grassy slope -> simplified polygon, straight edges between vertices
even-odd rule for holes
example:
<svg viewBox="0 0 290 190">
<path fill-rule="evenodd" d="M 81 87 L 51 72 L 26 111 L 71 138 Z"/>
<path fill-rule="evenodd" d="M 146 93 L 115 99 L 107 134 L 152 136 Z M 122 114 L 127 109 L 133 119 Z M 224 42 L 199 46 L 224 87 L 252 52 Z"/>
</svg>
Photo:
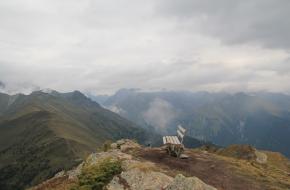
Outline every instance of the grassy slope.
<svg viewBox="0 0 290 190">
<path fill-rule="evenodd" d="M 107 139 L 115 140 L 121 138 L 137 138 L 144 142 L 149 135 L 138 129 L 130 122 L 109 111 L 102 108 L 97 104 L 91 101 L 78 92 L 63 94 L 57 93 L 53 95 L 47 94 L 41 92 L 37 92 L 28 96 L 20 95 L 2 112 L 0 120 L 0 189 L 20 189 L 26 186 L 33 185 L 53 175 L 60 170 L 71 167 L 77 164 L 79 159 L 93 151 Z M 2 97 L 2 102 L 5 102 Z M 7 102 L 7 95 L 5 97 Z"/>
<path fill-rule="evenodd" d="M 265 152 L 268 157 L 268 162 L 265 164 L 260 164 L 256 162 L 250 162 L 246 160 L 241 159 L 237 159 L 230 157 L 215 155 L 217 158 L 222 160 L 226 162 L 229 168 L 231 168 L 236 174 L 248 179 L 252 183 L 265 188 L 265 189 L 278 190 L 290 189 L 290 162 L 283 156 L 279 153 Z"/>
<path fill-rule="evenodd" d="M 256 150 L 254 147 L 247 145 L 232 145 L 225 148 L 218 148 L 214 149 L 212 148 L 207 149 L 201 148 L 201 150 L 206 150 L 214 154 L 210 154 L 216 158 L 214 159 L 225 161 L 228 168 L 235 172 L 235 174 L 240 176 L 246 179 L 256 186 L 263 188 L 276 190 L 289 189 L 290 187 L 290 161 L 286 157 L 281 154 L 277 152 L 263 151 L 257 151 L 266 155 L 267 159 L 266 163 L 258 163 L 256 160 Z M 200 151 L 200 149 L 196 149 L 195 151 Z"/>
<path fill-rule="evenodd" d="M 42 111 L 43 112 L 34 112 L 14 120 L 2 123 L 0 127 L 0 132 L 3 136 L 0 141 L 1 146 L 0 159 L 0 185 L 1 189 L 20 189 L 28 185 L 36 184 L 38 182 L 52 176 L 53 174 L 61 169 L 69 168 L 76 164 L 77 156 L 73 153 L 72 149 L 68 148 L 68 142 L 64 139 L 57 137 L 48 126 L 47 121 L 52 117 L 50 113 Z"/>
</svg>

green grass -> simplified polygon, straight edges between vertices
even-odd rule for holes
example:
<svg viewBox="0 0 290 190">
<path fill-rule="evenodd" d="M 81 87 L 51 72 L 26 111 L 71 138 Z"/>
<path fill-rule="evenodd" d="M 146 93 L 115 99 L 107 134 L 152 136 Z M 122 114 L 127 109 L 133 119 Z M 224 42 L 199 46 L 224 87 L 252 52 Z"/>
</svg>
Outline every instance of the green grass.
<svg viewBox="0 0 290 190">
<path fill-rule="evenodd" d="M 228 167 L 232 168 L 235 173 L 245 177 L 249 179 L 254 183 L 258 185 L 263 183 L 265 189 L 278 190 L 290 189 L 290 180 L 289 176 L 290 168 L 289 166 L 290 162 L 284 157 L 278 153 L 268 152 L 264 152 L 268 155 L 268 160 L 266 164 L 260 164 L 256 162 L 243 159 L 238 159 L 231 156 L 220 155 L 216 155 L 216 159 L 220 159 L 224 161 L 228 164 Z"/>
<path fill-rule="evenodd" d="M 51 177 L 61 170 L 68 169 L 78 164 L 78 160 L 93 152 L 107 140 L 116 140 L 122 138 L 138 138 L 142 140 L 146 138 L 143 131 L 137 128 L 132 123 L 109 111 L 104 109 L 97 104 L 77 93 L 51 95 L 39 92 L 28 95 L 21 95 L 6 109 L 0 110 L 0 189 L 10 190 L 11 189 L 23 189 L 37 184 Z M 0 101 L 7 103 L 7 98 L 0 98 Z M 108 149 L 109 145 L 104 148 Z"/>
<path fill-rule="evenodd" d="M 112 158 L 108 158 L 98 162 L 96 165 L 88 166 L 84 166 L 82 172 L 79 177 L 78 175 L 79 181 L 78 185 L 72 187 L 72 190 L 102 190 L 104 186 L 110 182 L 114 176 L 115 175 L 119 174 L 122 172 L 121 163 L 120 161 L 111 159 Z"/>
</svg>

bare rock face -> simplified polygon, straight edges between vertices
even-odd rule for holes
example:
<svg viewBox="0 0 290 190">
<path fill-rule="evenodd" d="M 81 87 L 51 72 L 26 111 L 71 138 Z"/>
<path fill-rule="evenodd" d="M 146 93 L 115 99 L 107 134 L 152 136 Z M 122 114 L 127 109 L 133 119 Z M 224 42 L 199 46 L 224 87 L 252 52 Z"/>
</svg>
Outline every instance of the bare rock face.
<svg viewBox="0 0 290 190">
<path fill-rule="evenodd" d="M 117 149 L 117 145 L 118 147 L 117 143 L 113 143 L 110 145 L 111 149 Z"/>
<path fill-rule="evenodd" d="M 107 185 L 107 189 L 110 190 L 123 190 L 127 189 L 134 190 L 148 190 L 150 189 L 154 190 L 163 189 L 173 180 L 172 178 L 160 172 L 150 171 L 143 171 L 137 168 L 127 171 L 123 172 L 119 175 L 114 177 L 112 181 Z"/>
<path fill-rule="evenodd" d="M 198 178 L 196 177 L 184 177 L 183 175 L 179 174 L 174 178 L 173 182 L 166 187 L 165 190 L 217 190 L 217 189 L 211 186 L 206 184 Z"/>
<path fill-rule="evenodd" d="M 77 180 L 78 176 L 80 175 L 84 164 L 82 162 L 79 166 L 72 170 L 68 171 L 67 170 L 68 178 L 68 179 Z"/>
<path fill-rule="evenodd" d="M 256 160 L 258 163 L 263 164 L 267 163 L 267 155 L 264 153 L 260 151 L 256 150 L 255 152 L 256 158 L 257 156 Z"/>
<path fill-rule="evenodd" d="M 111 147 L 115 147 L 117 144 L 117 148 L 124 152 L 125 151 L 130 150 L 128 149 L 132 149 L 141 148 L 141 146 L 137 143 L 131 140 L 127 139 L 120 139 L 122 140 L 118 140 L 115 144 L 113 143 L 115 145 L 111 145 Z"/>
<path fill-rule="evenodd" d="M 112 149 L 114 150 L 110 150 L 107 152 L 94 153 L 90 155 L 89 156 L 86 161 L 87 166 L 88 165 L 92 165 L 96 164 L 99 160 L 102 160 L 106 158 L 109 158 L 117 160 L 131 160 L 132 158 L 132 156 L 128 154 L 124 153 L 117 149 Z"/>
</svg>

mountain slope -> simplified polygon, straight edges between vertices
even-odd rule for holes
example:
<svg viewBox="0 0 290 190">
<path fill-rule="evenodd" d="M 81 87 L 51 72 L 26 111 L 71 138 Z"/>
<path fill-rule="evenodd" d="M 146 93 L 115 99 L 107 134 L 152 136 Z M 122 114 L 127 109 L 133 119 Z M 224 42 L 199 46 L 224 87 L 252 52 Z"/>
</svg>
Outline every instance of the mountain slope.
<svg viewBox="0 0 290 190">
<path fill-rule="evenodd" d="M 38 91 L 28 95 L 17 95 L 11 96 L 4 94 L 0 94 L 0 104 L 2 105 L 0 111 L 0 189 L 20 189 L 37 183 L 53 175 L 61 169 L 70 168 L 80 162 L 81 159 L 101 145 L 107 140 L 115 140 L 121 138 L 135 138 L 143 143 L 150 142 L 154 144 L 155 140 L 149 140 L 155 138 L 154 134 L 146 132 L 131 122 L 103 108 L 77 91 L 70 93 L 59 93 L 54 91 L 49 93 Z"/>
<path fill-rule="evenodd" d="M 187 135 L 196 138 L 209 141 L 224 146 L 232 144 L 250 144 L 262 149 L 281 152 L 290 158 L 290 151 L 288 147 L 290 143 L 290 107 L 290 96 L 282 94 L 266 93 L 255 93 L 251 94 L 239 93 L 234 94 L 222 93 L 215 93 L 199 92 L 195 93 L 187 92 L 172 92 L 168 91 L 156 92 L 141 92 L 134 90 L 123 89 L 107 99 L 103 105 L 145 128 L 153 128 L 158 132 L 162 134 L 174 133 L 177 124 L 182 124 L 187 130 Z"/>
</svg>

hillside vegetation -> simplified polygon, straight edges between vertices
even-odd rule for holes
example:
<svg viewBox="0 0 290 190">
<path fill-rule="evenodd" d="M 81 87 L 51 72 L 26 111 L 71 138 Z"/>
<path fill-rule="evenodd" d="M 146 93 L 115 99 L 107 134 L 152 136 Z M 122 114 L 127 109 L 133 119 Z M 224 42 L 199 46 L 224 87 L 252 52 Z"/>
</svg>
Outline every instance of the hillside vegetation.
<svg viewBox="0 0 290 190">
<path fill-rule="evenodd" d="M 11 189 L 22 189 L 29 186 L 34 185 L 52 176 L 56 173 L 61 170 L 70 168 L 78 164 L 90 153 L 96 150 L 106 140 L 115 140 L 121 138 L 134 138 L 143 143 L 158 143 L 160 138 L 137 127 L 131 122 L 103 108 L 98 104 L 92 101 L 77 91 L 70 93 L 59 93 L 55 91 L 48 93 L 38 91 L 28 95 L 21 94 L 12 96 L 0 93 L 0 189 L 10 190 Z"/>
</svg>

